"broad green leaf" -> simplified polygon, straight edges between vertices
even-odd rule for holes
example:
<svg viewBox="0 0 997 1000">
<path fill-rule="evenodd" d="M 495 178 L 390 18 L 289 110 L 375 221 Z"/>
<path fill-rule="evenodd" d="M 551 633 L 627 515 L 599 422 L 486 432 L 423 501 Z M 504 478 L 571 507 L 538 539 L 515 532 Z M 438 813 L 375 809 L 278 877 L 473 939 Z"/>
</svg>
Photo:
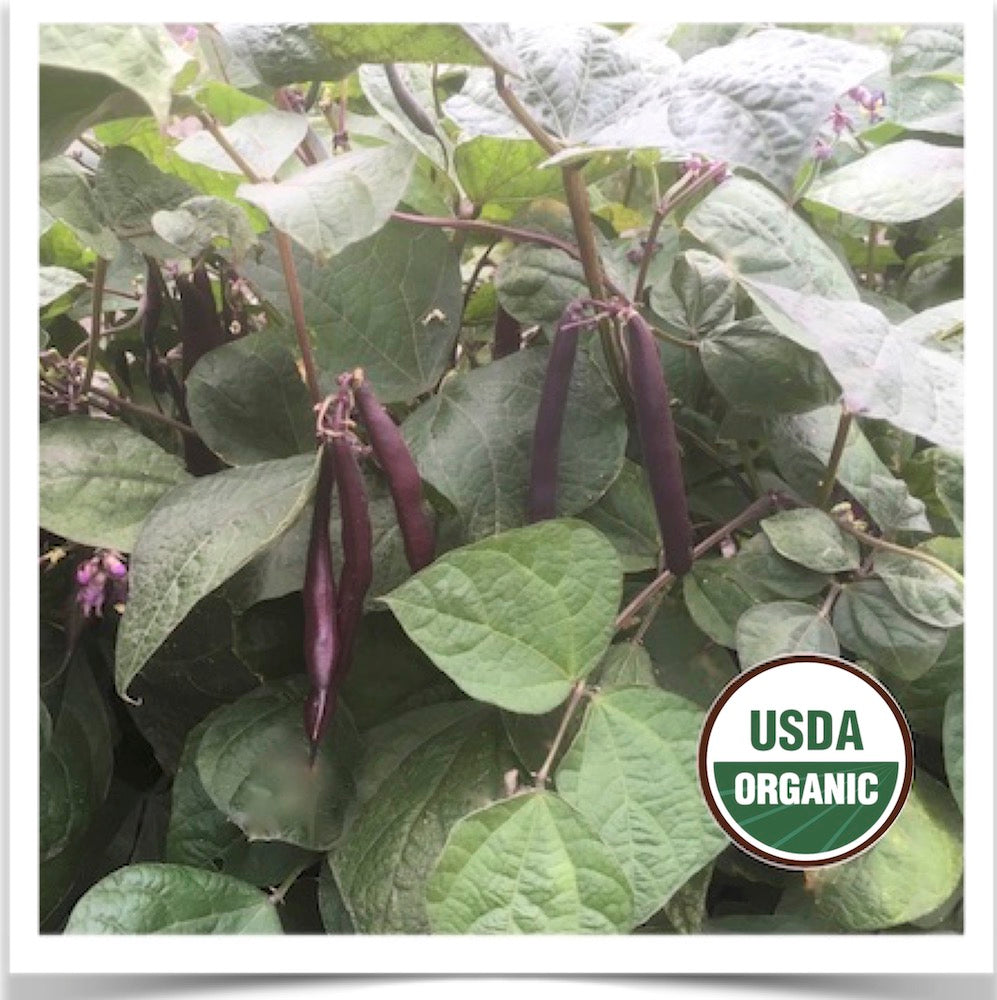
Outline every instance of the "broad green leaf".
<svg viewBox="0 0 997 1000">
<path fill-rule="evenodd" d="M 123 694 L 147 661 L 194 606 L 280 536 L 292 524 L 309 496 L 316 463 L 311 455 L 228 470 L 178 487 L 163 497 L 143 523 L 130 564 L 130 599 L 117 636 L 115 679 L 118 691 Z"/>
<path fill-rule="evenodd" d="M 485 61 L 473 36 L 458 24 L 373 23 L 369 24 L 317 24 L 312 26 L 315 38 L 331 57 L 343 63 L 425 62 L 480 64 Z"/>
<path fill-rule="evenodd" d="M 742 576 L 733 560 L 707 558 L 696 561 L 688 574 L 683 579 L 683 596 L 690 616 L 697 626 L 718 644 L 732 649 L 735 645 L 735 628 L 742 614 L 762 600 L 757 587 L 751 580 Z"/>
<path fill-rule="evenodd" d="M 235 620 L 228 602 L 217 591 L 198 601 L 150 658 L 129 686 L 129 696 L 140 704 L 128 706 L 129 714 L 165 772 L 173 774 L 179 767 L 187 735 L 214 710 L 233 701 L 258 685 L 263 675 L 236 656 Z M 280 659 L 273 658 L 272 667 L 300 672 L 301 656 L 288 664 L 286 658 L 290 651 L 286 649 Z"/>
<path fill-rule="evenodd" d="M 271 178 L 287 162 L 303 139 L 308 126 L 307 117 L 293 112 L 271 109 L 242 117 L 229 125 L 220 128 L 229 143 L 259 177 Z M 220 172 L 241 173 L 240 168 L 209 131 L 203 129 L 184 139 L 176 148 L 176 153 L 184 159 Z"/>
<path fill-rule="evenodd" d="M 262 686 L 214 712 L 206 723 L 195 756 L 196 769 L 205 791 L 218 809 L 244 832 L 249 840 L 278 840 L 314 851 L 329 850 L 341 832 L 346 808 L 355 789 L 353 773 L 359 753 L 359 741 L 350 715 L 341 703 L 337 709 L 328 733 L 320 745 L 313 766 L 309 762 L 309 746 L 301 721 L 307 686 L 302 677 L 294 677 L 282 683 Z"/>
<path fill-rule="evenodd" d="M 582 143 L 619 116 L 659 80 L 664 70 L 679 61 L 664 45 L 658 45 L 655 60 L 649 59 L 646 46 L 602 26 L 578 24 L 542 25 L 515 24 L 508 27 L 510 48 L 516 60 L 529 69 L 514 86 L 518 97 L 544 129 L 562 141 Z M 528 138 L 524 129 L 516 122 L 496 92 L 494 74 L 487 70 L 471 71 L 462 90 L 445 103 L 446 112 L 467 135 L 506 138 Z M 617 143 L 626 146 L 639 143 Z"/>
<path fill-rule="evenodd" d="M 278 336 L 265 331 L 239 339 L 207 353 L 197 363 L 186 380 L 187 402 L 191 422 L 208 446 L 230 464 L 245 465 L 311 452 L 315 442 L 314 418 L 309 397 L 292 355 Z"/>
<path fill-rule="evenodd" d="M 150 112 L 162 123 L 168 118 L 174 84 L 196 66 L 159 25 L 95 23 L 85 24 L 58 23 L 40 25 L 40 63 L 41 159 L 62 151 L 70 142 L 92 125 L 105 120 Z"/>
<path fill-rule="evenodd" d="M 688 879 L 727 846 L 728 841 L 716 825 L 704 803 L 697 778 L 696 749 L 704 714 L 698 706 L 671 693 L 639 687 L 600 693 L 591 699 L 582 728 L 555 774 L 558 793 L 590 822 L 625 870 L 634 892 L 634 923 L 642 923 L 665 904 Z"/>
<path fill-rule="evenodd" d="M 810 155 L 813 136 L 841 93 L 881 67 L 886 59 L 880 50 L 820 35 L 783 29 L 768 29 L 694 55 L 687 62 L 628 99 L 625 107 L 615 108 L 603 126 L 583 136 L 591 146 L 657 147 L 670 158 L 703 153 L 749 169 L 780 190 L 789 190 L 801 164 Z"/>
<path fill-rule="evenodd" d="M 281 934 L 282 930 L 276 908 L 265 893 L 232 877 L 184 865 L 144 863 L 126 866 L 105 877 L 88 891 L 76 905 L 65 928 L 66 934 Z"/>
<path fill-rule="evenodd" d="M 834 573 L 858 569 L 860 560 L 858 543 L 855 538 L 843 532 L 832 517 L 822 511 L 811 508 L 801 508 L 780 512 L 761 521 L 761 526 L 773 547 L 783 557 L 819 572 Z"/>
<path fill-rule="evenodd" d="M 925 623 L 941 628 L 951 628 L 963 622 L 963 587 L 949 575 L 922 561 L 889 551 L 876 552 L 873 568 L 899 604 L 909 613 Z"/>
<path fill-rule="evenodd" d="M 886 420 L 895 426 L 957 451 L 962 448 L 964 399 L 962 366 L 958 357 L 919 345 L 893 326 L 879 310 L 859 302 L 848 302 L 809 295 L 774 285 L 751 281 L 745 286 L 769 321 L 785 336 L 810 349 L 818 351 L 842 390 L 845 406 L 858 415 Z"/>
<path fill-rule="evenodd" d="M 43 309 L 78 288 L 86 284 L 86 278 L 77 272 L 63 267 L 53 266 L 41 266 L 39 270 L 39 308 Z"/>
<path fill-rule="evenodd" d="M 166 862 L 214 870 L 218 862 L 242 837 L 242 833 L 216 806 L 205 790 L 196 767 L 196 756 L 204 733 L 211 720 L 209 717 L 188 733 L 172 787 L 170 815 L 166 836 L 164 858 Z"/>
<path fill-rule="evenodd" d="M 152 217 L 152 226 L 157 235 L 187 256 L 196 257 L 205 251 L 213 249 L 218 238 L 227 244 L 235 261 L 240 261 L 257 242 L 255 234 L 246 213 L 240 208 L 221 198 L 212 196 L 197 196 L 182 203 L 175 209 L 155 212 Z"/>
<path fill-rule="evenodd" d="M 809 569 L 779 554 L 765 534 L 761 532 L 744 541 L 740 550 L 733 560 L 736 570 L 744 579 L 752 579 L 777 596 L 796 599 L 810 597 L 824 589 L 831 582 L 825 573 Z"/>
<path fill-rule="evenodd" d="M 856 300 L 857 293 L 848 270 L 820 237 L 778 196 L 758 182 L 732 176 L 700 202 L 685 218 L 683 228 L 729 265 L 737 278 L 770 283 L 833 299 Z"/>
<path fill-rule="evenodd" d="M 387 146 L 359 149 L 306 168 L 281 183 L 266 182 L 241 185 L 238 195 L 263 210 L 276 228 L 285 232 L 302 247 L 324 261 L 382 229 L 407 188 L 414 163 L 413 150 L 400 143 Z M 303 123 L 303 116 L 293 115 Z"/>
<path fill-rule="evenodd" d="M 40 524 L 51 532 L 82 544 L 131 552 L 144 519 L 166 492 L 190 480 L 179 460 L 121 421 L 70 416 L 42 423 L 39 433 Z"/>
<path fill-rule="evenodd" d="M 561 195 L 562 181 L 559 171 L 536 169 L 547 157 L 537 144 L 484 136 L 479 136 L 459 145 L 454 152 L 454 167 L 466 194 L 475 205 L 498 204 L 513 206 L 529 204 L 533 199 Z"/>
<path fill-rule="evenodd" d="M 868 580 L 844 584 L 834 608 L 832 623 L 842 645 L 904 681 L 914 681 L 929 671 L 939 658 L 946 643 L 946 631 L 927 624 L 909 615 L 895 599 L 882 581 Z"/>
<path fill-rule="evenodd" d="M 399 105 L 390 86 L 384 66 L 368 64 L 361 66 L 358 72 L 358 80 L 365 97 L 380 117 L 385 121 L 410 144 L 443 171 L 447 171 L 451 153 L 450 144 L 443 129 L 438 126 L 435 135 L 426 135 L 412 123 Z M 413 63 L 400 65 L 395 59 L 397 72 L 405 88 L 431 121 L 436 121 L 431 66 Z"/>
<path fill-rule="evenodd" d="M 711 332 L 699 342 L 699 351 L 705 373 L 731 407 L 740 412 L 767 416 L 777 413 L 800 413 L 837 400 L 841 393 L 819 355 L 803 348 L 777 333 L 763 317 L 751 317 Z"/>
<path fill-rule="evenodd" d="M 752 606 L 739 618 L 736 628 L 736 647 L 742 669 L 748 669 L 770 658 L 792 653 L 818 653 L 836 656 L 841 652 L 834 630 L 826 618 L 814 606 L 796 601 L 778 601 Z"/>
<path fill-rule="evenodd" d="M 130 240 L 140 252 L 163 258 L 171 256 L 176 250 L 156 236 L 152 223 L 153 214 L 162 210 L 174 210 L 198 192 L 177 177 L 162 172 L 137 151 L 127 146 L 119 146 L 107 150 L 101 158 L 94 183 L 94 196 L 100 211 L 108 225 L 119 238 Z"/>
<path fill-rule="evenodd" d="M 363 366 L 382 403 L 407 400 L 433 389 L 450 364 L 459 325 L 462 289 L 456 250 L 439 230 L 390 223 L 375 235 L 356 243 L 325 266 L 299 250 L 294 254 L 307 322 L 315 336 L 315 352 L 324 391 L 334 391 L 337 374 Z M 278 255 L 271 241 L 266 241 L 259 264 L 247 263 L 244 274 L 290 319 L 286 287 Z"/>
<path fill-rule="evenodd" d="M 960 810 L 964 812 L 964 697 L 961 690 L 950 695 L 945 704 L 942 731 L 942 736 L 945 770 L 951 792 L 959 806 Z"/>
<path fill-rule="evenodd" d="M 418 709 L 386 723 L 367 734 L 367 752 L 358 779 L 362 800 L 342 841 L 329 856 L 330 864 L 360 933 L 427 933 L 426 882 L 452 825 L 467 813 L 493 801 L 502 794 L 504 774 L 516 765 L 497 711 L 465 700 Z"/>
<path fill-rule="evenodd" d="M 683 60 L 687 60 L 703 51 L 719 46 L 725 46 L 737 39 L 753 32 L 757 26 L 751 23 L 721 22 L 719 23 L 688 23 L 675 25 L 668 37 L 668 46 L 680 54 Z"/>
<path fill-rule="evenodd" d="M 947 900 L 957 888 L 963 873 L 962 820 L 949 792 L 924 772 L 920 772 L 903 809 L 894 824 L 876 844 L 859 856 L 837 865 L 812 869 L 807 873 L 806 884 L 813 897 L 813 910 L 816 916 L 847 932 L 867 932 L 891 928 L 928 914 Z"/>
<path fill-rule="evenodd" d="M 719 258 L 699 250 L 693 249 L 679 254 L 674 258 L 668 286 L 658 284 L 652 287 L 650 301 L 655 313 L 689 337 L 697 338 L 733 316 L 737 288 L 729 270 Z"/>
<path fill-rule="evenodd" d="M 558 796 L 543 790 L 515 796 L 464 817 L 452 830 L 427 888 L 427 906 L 433 933 L 500 934 L 533 933 L 615 933 L 628 931 L 633 925 L 633 896 L 625 874 L 611 851 L 584 819 Z"/>
<path fill-rule="evenodd" d="M 914 132 L 923 132 L 962 136 L 964 132 L 964 101 L 962 88 L 951 81 L 928 77 L 900 77 L 893 80 L 889 88 L 886 109 L 886 120 Z"/>
<path fill-rule="evenodd" d="M 236 201 L 235 194 L 242 177 L 230 171 L 219 171 L 184 159 L 177 153 L 175 140 L 163 134 L 154 117 L 144 117 L 115 120 L 97 127 L 94 132 L 98 140 L 110 147 L 124 146 L 138 151 L 153 165 L 164 173 L 189 184 L 191 196 L 197 193 L 219 197 L 232 202 Z M 255 209 L 240 200 L 239 207 L 250 215 L 255 232 L 266 228 L 266 219 Z"/>
<path fill-rule="evenodd" d="M 549 349 L 533 347 L 467 373 L 446 379 L 438 393 L 418 407 L 401 426 L 424 479 L 456 507 L 467 537 L 478 538 L 521 525 L 525 522 L 531 446 Z M 623 411 L 608 380 L 582 347 L 577 358 L 568 394 L 558 465 L 558 514 L 571 517 L 594 504 L 618 476 L 624 456 L 626 429 Z"/>
<path fill-rule="evenodd" d="M 640 686 L 653 688 L 657 686 L 653 663 L 646 647 L 635 642 L 623 642 L 610 646 L 600 665 L 598 675 L 598 685 L 600 689 L 618 688 Z"/>
<path fill-rule="evenodd" d="M 97 810 L 107 795 L 112 776 L 113 754 L 111 723 L 106 705 L 85 658 L 77 657 L 70 664 L 58 711 L 52 722 L 51 737 L 42 744 L 39 766 L 39 846 L 41 862 L 52 861 L 75 846 L 87 831 Z"/>
<path fill-rule="evenodd" d="M 323 47 L 316 35 L 317 25 L 300 23 L 260 24 L 223 23 L 217 26 L 220 35 L 235 57 L 265 84 L 275 87 L 312 79 L 333 81 L 342 79 L 350 74 L 360 60 L 333 56 Z"/>
<path fill-rule="evenodd" d="M 557 249 L 528 245 L 517 246 L 504 260 L 495 275 L 495 286 L 500 303 L 511 315 L 524 324 L 543 323 L 551 326 L 556 323 L 568 302 L 588 296 L 588 290 L 580 262 Z"/>
<path fill-rule="evenodd" d="M 117 251 L 117 239 L 104 223 L 97 208 L 85 171 L 78 163 L 68 156 L 58 156 L 45 161 L 39 165 L 39 199 L 43 216 L 52 221 L 60 220 L 77 236 L 81 244 L 107 259 L 113 258 Z"/>
<path fill-rule="evenodd" d="M 940 146 L 912 139 L 889 144 L 822 176 L 807 192 L 807 198 L 863 219 L 888 224 L 906 223 L 932 215 L 963 193 L 963 151 L 961 147 Z"/>
<path fill-rule="evenodd" d="M 963 74 L 963 51 L 964 43 L 962 26 L 957 24 L 939 24 L 935 25 L 918 25 L 910 29 L 893 52 L 891 67 L 894 74 L 905 74 L 915 76 L 934 74 Z"/>
<path fill-rule="evenodd" d="M 931 530 L 922 501 L 913 496 L 904 479 L 896 479 L 876 453 L 857 421 L 852 421 L 838 468 L 837 480 L 867 509 L 879 528 L 888 532 L 901 530 L 926 532 Z M 816 502 L 819 484 L 825 476 L 841 414 L 840 406 L 825 406 L 800 415 L 773 419 L 768 425 L 770 449 L 780 473 L 790 485 L 804 497 Z"/>
<path fill-rule="evenodd" d="M 617 555 L 608 541 L 584 522 L 562 520 L 545 522 L 507 532 L 446 553 L 384 599 L 409 635 L 441 670 L 471 696 L 525 714 L 540 714 L 553 708 L 567 697 L 574 682 L 587 675 L 597 664 L 611 640 L 623 580 Z"/>
<path fill-rule="evenodd" d="M 633 573 L 656 568 L 661 545 L 659 529 L 644 470 L 637 463 L 625 459 L 620 473 L 600 500 L 580 515 L 605 535 L 613 544 L 619 554 L 624 573 Z"/>
</svg>

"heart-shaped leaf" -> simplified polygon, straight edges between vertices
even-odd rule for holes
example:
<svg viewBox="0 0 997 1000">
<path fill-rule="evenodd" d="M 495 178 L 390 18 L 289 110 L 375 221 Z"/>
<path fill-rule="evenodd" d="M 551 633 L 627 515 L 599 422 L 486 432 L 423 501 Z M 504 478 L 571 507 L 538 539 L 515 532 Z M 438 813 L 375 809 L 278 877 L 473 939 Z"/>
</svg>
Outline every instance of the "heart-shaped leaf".
<svg viewBox="0 0 997 1000">
<path fill-rule="evenodd" d="M 512 934 L 517 933 L 611 933 L 629 930 L 633 925 L 632 894 L 624 872 L 610 850 L 583 818 L 557 795 L 538 791 L 516 796 L 466 816 L 452 830 L 427 888 L 427 908 L 434 933 Z"/>
<path fill-rule="evenodd" d="M 66 934 L 281 934 L 282 928 L 276 908 L 264 892 L 229 876 L 183 865 L 144 863 L 125 866 L 107 876 L 91 888 L 76 905 L 65 927 Z"/>
<path fill-rule="evenodd" d="M 634 921 L 640 924 L 663 906 L 688 879 L 727 846 L 727 840 L 710 816 L 702 797 L 697 776 L 696 749 L 704 714 L 699 707 L 671 693 L 642 687 L 612 691 L 592 697 L 582 728 L 556 772 L 557 792 L 590 822 L 625 870 L 634 891 Z"/>
<path fill-rule="evenodd" d="M 130 563 L 129 600 L 117 637 L 115 680 L 119 692 L 124 693 L 146 662 L 197 602 L 227 580 L 291 526 L 311 493 L 316 462 L 311 455 L 223 471 L 191 482 L 167 493 L 144 520 Z"/>
<path fill-rule="evenodd" d="M 190 480 L 179 460 L 121 421 L 71 416 L 43 423 L 39 433 L 40 523 L 49 531 L 82 544 L 131 552 L 145 518 L 165 493 Z"/>
<path fill-rule="evenodd" d="M 622 586 L 622 576 L 617 555 L 608 541 L 586 523 L 561 519 L 514 530 L 450 551 L 384 598 L 410 637 L 451 680 L 473 697 L 519 713 L 542 714 L 566 699 L 573 684 L 594 669 L 611 639 Z"/>
</svg>

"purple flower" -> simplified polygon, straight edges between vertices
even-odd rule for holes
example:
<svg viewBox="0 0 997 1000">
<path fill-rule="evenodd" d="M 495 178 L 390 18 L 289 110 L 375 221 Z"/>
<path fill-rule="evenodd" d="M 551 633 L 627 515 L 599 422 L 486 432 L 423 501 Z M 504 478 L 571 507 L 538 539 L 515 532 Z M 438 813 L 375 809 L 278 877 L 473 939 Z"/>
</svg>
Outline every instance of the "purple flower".
<svg viewBox="0 0 997 1000">
<path fill-rule="evenodd" d="M 814 140 L 813 155 L 814 159 L 820 161 L 825 161 L 830 158 L 833 152 L 833 146 L 823 138 L 819 137 Z"/>
<path fill-rule="evenodd" d="M 844 130 L 851 128 L 851 119 L 849 115 L 844 112 L 839 104 L 835 104 L 833 110 L 827 118 L 831 125 L 832 129 L 836 135 L 840 135 Z"/>
<path fill-rule="evenodd" d="M 861 85 L 848 90 L 848 96 L 858 103 L 868 114 L 870 123 L 874 124 L 884 119 L 878 112 L 886 105 L 886 99 L 884 91 L 880 89 L 870 91 L 866 86 Z"/>
<path fill-rule="evenodd" d="M 77 585 L 76 599 L 85 617 L 101 617 L 106 603 L 116 607 L 124 603 L 127 598 L 127 567 L 120 554 L 112 550 L 96 550 L 93 556 L 79 565 L 75 574 Z"/>
</svg>

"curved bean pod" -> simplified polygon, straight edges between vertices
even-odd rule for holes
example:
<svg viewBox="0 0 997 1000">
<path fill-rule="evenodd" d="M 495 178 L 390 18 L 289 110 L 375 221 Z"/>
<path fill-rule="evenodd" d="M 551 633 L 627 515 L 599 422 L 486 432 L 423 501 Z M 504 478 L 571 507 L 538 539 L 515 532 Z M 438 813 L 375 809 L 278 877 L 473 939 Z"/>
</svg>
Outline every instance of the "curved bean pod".
<svg viewBox="0 0 997 1000">
<path fill-rule="evenodd" d="M 414 573 L 420 570 L 435 559 L 435 529 L 433 523 L 424 510 L 421 479 L 413 459 L 398 427 L 376 397 L 368 383 L 358 371 L 353 378 L 354 395 L 357 407 L 368 434 L 374 454 L 387 478 L 402 536 L 407 559 Z"/>
<path fill-rule="evenodd" d="M 337 618 L 337 603 L 329 531 L 329 523 L 335 471 L 335 454 L 329 444 L 322 444 L 321 449 L 320 468 L 314 503 L 303 590 L 304 620 L 304 652 L 307 671 L 311 684 L 311 693 L 305 704 L 304 715 L 306 734 L 311 745 L 313 757 L 332 715 L 336 699 L 334 683 L 341 648 Z"/>
<path fill-rule="evenodd" d="M 688 510 L 678 443 L 670 406 L 669 391 L 663 374 L 659 350 L 651 329 L 641 315 L 632 310 L 626 321 L 628 373 L 634 402 L 638 433 L 662 539 L 667 569 L 677 576 L 685 574 L 692 565 L 692 530 Z"/>
</svg>

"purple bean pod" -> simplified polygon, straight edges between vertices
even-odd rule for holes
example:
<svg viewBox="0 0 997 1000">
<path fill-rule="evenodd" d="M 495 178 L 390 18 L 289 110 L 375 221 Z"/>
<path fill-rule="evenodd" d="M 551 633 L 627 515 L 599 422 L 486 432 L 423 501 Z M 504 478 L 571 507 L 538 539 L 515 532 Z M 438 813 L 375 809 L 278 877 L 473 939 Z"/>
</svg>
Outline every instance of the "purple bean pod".
<svg viewBox="0 0 997 1000">
<path fill-rule="evenodd" d="M 533 438 L 529 488 L 527 504 L 527 518 L 531 523 L 556 517 L 557 481 L 561 436 L 571 377 L 577 352 L 578 336 L 577 329 L 561 330 L 580 319 L 581 305 L 572 302 L 564 311 L 557 325 L 548 361 L 538 407 Z"/>
<path fill-rule="evenodd" d="M 692 565 L 692 533 L 676 431 L 671 412 L 669 393 L 662 368 L 659 350 L 650 327 L 639 313 L 630 310 L 626 320 L 628 371 L 642 451 L 663 544 L 666 566 L 676 577 L 686 574 Z"/>
<path fill-rule="evenodd" d="M 387 478 L 402 536 L 407 559 L 413 572 L 418 572 L 435 559 L 435 528 L 423 505 L 422 483 L 417 468 L 399 429 L 387 411 L 380 403 L 359 369 L 353 376 L 353 389 L 358 410 L 367 432 L 374 455 Z"/>
<path fill-rule="evenodd" d="M 330 444 L 322 444 L 321 448 L 320 469 L 315 496 L 303 591 L 304 619 L 304 649 L 307 672 L 311 685 L 311 692 L 305 704 L 304 715 L 306 735 L 310 743 L 313 760 L 320 741 L 331 719 L 336 701 L 334 682 L 341 648 L 337 618 L 337 600 L 329 532 L 329 525 L 335 470 L 334 452 Z"/>
</svg>

